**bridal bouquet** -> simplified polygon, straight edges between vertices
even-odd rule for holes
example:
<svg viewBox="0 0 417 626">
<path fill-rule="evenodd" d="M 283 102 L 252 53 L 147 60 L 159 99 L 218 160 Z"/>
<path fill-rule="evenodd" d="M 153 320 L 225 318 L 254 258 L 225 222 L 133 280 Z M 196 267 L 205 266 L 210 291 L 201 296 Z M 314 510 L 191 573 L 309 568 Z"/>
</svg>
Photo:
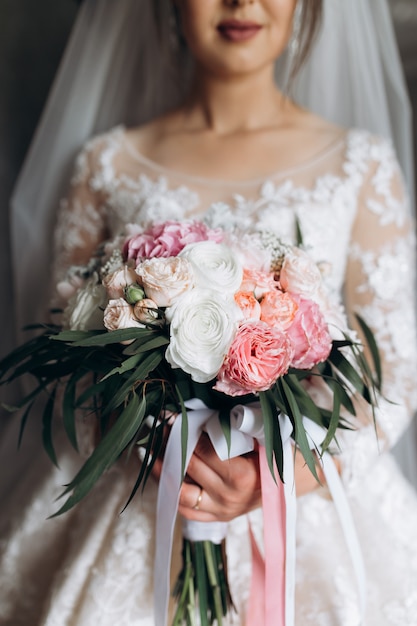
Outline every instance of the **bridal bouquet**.
<svg viewBox="0 0 417 626">
<path fill-rule="evenodd" d="M 57 412 L 61 413 L 69 440 L 77 449 L 76 416 L 80 411 L 95 412 L 100 442 L 62 494 L 68 498 L 57 514 L 65 512 L 84 497 L 102 474 L 125 452 L 130 453 L 137 445 L 144 449 L 144 459 L 127 505 L 152 471 L 153 463 L 163 449 L 169 414 L 180 415 L 180 481 L 186 473 L 189 423 L 195 413 L 186 409 L 198 400 L 203 410 L 215 410 L 225 444 L 226 456 L 231 453 L 233 426 L 230 419 L 230 409 L 258 402 L 262 419 L 262 438 L 269 470 L 283 478 L 283 454 L 279 415 L 289 416 L 294 442 L 315 476 L 317 459 L 311 450 L 303 419 L 305 414 L 325 430 L 320 452 L 324 452 L 336 438 L 337 427 L 350 427 L 340 412 L 355 414 L 352 396 L 357 392 L 373 407 L 380 384 L 377 348 L 368 327 L 360 321 L 374 361 L 375 375 L 364 358 L 362 346 L 348 330 L 343 310 L 329 299 L 319 267 L 300 246 L 284 245 L 276 236 L 265 232 L 241 233 L 212 229 L 199 221 L 165 222 L 143 228 L 129 224 L 125 235 L 105 244 L 86 266 L 70 268 L 65 280 L 58 285 L 58 293 L 66 301 L 60 325 L 44 325 L 42 334 L 28 341 L 0 362 L 0 380 L 5 383 L 29 372 L 37 384 L 17 408 L 24 408 L 22 430 L 35 403 L 43 401 L 43 437 L 46 450 L 56 464 L 51 425 Z M 184 540 L 184 568 L 177 585 L 178 609 L 173 624 L 191 623 L 197 594 L 201 624 L 220 624 L 230 605 L 222 542 Z M 320 407 L 309 393 L 309 382 L 316 376 L 332 391 L 333 407 Z"/>
</svg>

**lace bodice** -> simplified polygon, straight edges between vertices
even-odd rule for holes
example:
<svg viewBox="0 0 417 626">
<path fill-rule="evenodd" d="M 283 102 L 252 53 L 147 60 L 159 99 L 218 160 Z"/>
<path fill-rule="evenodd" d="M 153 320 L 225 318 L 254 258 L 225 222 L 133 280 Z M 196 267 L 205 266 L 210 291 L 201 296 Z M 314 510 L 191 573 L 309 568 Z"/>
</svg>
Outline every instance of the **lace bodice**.
<svg viewBox="0 0 417 626">
<path fill-rule="evenodd" d="M 400 172 L 390 144 L 363 131 L 353 130 L 313 159 L 291 170 L 272 173 L 267 179 L 233 182 L 200 178 L 165 169 L 138 152 L 123 127 L 117 128 L 90 141 L 78 157 L 68 197 L 62 202 L 55 238 L 58 277 L 70 263 L 85 261 L 104 238 L 122 233 L 125 223 L 198 217 L 217 227 L 271 230 L 288 242 L 294 241 L 296 220 L 300 225 L 305 246 L 323 270 L 327 284 L 336 297 L 343 297 L 349 313 L 359 312 L 373 329 L 383 354 L 384 372 L 384 396 L 395 404 L 381 398 L 378 414 L 379 437 L 377 441 L 371 417 L 359 412 L 356 425 L 360 429 L 340 434 L 339 441 L 343 454 L 344 477 L 347 483 L 354 483 L 384 446 L 392 445 L 402 433 L 417 403 L 415 376 L 417 369 L 413 301 L 413 259 L 414 239 Z"/>
</svg>

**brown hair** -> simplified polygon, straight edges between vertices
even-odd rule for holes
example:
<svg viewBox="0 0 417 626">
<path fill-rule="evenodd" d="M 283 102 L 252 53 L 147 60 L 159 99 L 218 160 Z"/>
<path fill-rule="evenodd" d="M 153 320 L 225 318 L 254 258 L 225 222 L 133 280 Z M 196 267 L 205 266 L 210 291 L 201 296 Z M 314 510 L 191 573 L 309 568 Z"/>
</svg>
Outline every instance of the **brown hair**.
<svg viewBox="0 0 417 626">
<path fill-rule="evenodd" d="M 301 10 L 301 21 L 299 35 L 299 42 L 298 49 L 293 60 L 290 72 L 290 82 L 296 75 L 308 57 L 310 53 L 319 30 L 322 21 L 323 7 L 323 0 L 297 0 L 302 3 Z"/>
</svg>

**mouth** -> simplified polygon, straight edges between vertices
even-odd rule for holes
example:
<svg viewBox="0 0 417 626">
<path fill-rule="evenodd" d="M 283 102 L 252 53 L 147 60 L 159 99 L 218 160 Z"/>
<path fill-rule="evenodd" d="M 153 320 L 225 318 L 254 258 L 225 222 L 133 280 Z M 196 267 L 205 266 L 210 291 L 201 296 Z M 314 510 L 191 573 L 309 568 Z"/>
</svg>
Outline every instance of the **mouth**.
<svg viewBox="0 0 417 626">
<path fill-rule="evenodd" d="M 261 30 L 262 26 L 254 22 L 243 20 L 230 19 L 222 21 L 217 27 L 217 29 L 221 36 L 225 39 L 232 42 L 239 42 L 246 41 L 256 36 L 257 33 Z"/>
</svg>

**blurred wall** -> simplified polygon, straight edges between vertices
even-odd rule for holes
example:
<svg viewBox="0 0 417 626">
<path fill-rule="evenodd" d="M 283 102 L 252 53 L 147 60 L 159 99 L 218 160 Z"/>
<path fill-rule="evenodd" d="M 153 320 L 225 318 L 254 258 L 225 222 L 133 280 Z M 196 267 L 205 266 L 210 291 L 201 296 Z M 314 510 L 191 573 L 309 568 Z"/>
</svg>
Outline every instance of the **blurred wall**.
<svg viewBox="0 0 417 626">
<path fill-rule="evenodd" d="M 0 233 L 8 233 L 8 203 L 11 191 L 40 114 L 52 80 L 55 73 L 77 9 L 76 0 L 0 0 Z M 12 296 L 11 288 L 8 240 L 3 246 L 3 234 L 0 249 L 0 281 L 2 293 L 1 304 L 9 303 Z M 14 333 L 11 309 L 0 306 L 0 354 L 4 354 L 11 347 Z"/>
</svg>

